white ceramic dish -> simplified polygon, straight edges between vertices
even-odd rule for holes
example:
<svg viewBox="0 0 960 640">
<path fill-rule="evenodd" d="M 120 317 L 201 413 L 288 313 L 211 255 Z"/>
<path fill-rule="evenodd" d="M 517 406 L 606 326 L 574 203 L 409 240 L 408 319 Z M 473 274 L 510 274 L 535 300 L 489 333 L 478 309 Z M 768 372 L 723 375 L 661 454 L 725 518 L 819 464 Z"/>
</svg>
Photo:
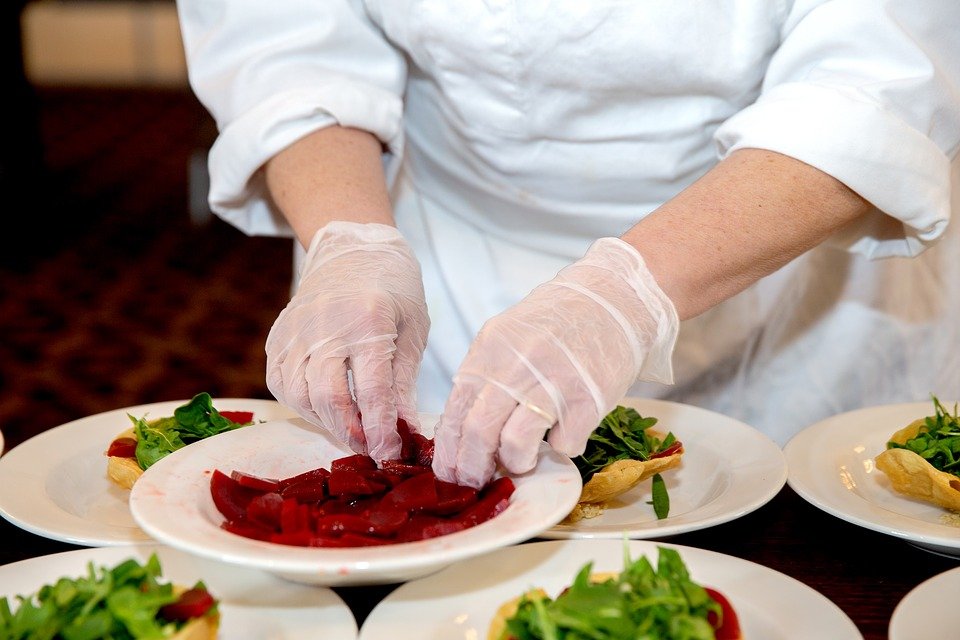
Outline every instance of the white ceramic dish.
<svg viewBox="0 0 960 640">
<path fill-rule="evenodd" d="M 259 425 L 257 429 L 242 429 L 202 441 L 169 455 L 147 470 L 131 491 L 130 508 L 137 523 L 155 539 L 194 554 L 234 564 L 264 569 L 295 581 L 331 585 L 371 584 L 400 582 L 431 573 L 450 563 L 531 538 L 561 520 L 574 506 L 581 489 L 580 475 L 571 461 L 543 444 L 537 466 L 529 473 L 512 477 L 516 488 L 507 509 L 489 521 L 460 532 L 416 542 L 357 548 L 309 548 L 269 543 L 246 538 L 221 529 L 222 518 L 211 498 L 210 477 L 215 468 L 229 475 L 235 469 L 263 477 L 284 478 L 318 467 L 329 468 L 330 461 L 353 453 L 340 442 L 299 418 Z M 425 435 L 437 417 L 421 416 Z"/>
<path fill-rule="evenodd" d="M 0 515 L 15 525 L 41 536 L 83 546 L 110 546 L 150 541 L 150 537 L 135 524 L 127 504 L 129 492 L 112 483 L 107 477 L 105 452 L 115 436 L 132 425 L 127 415 L 156 418 L 170 415 L 188 400 L 181 400 L 135 406 L 105 412 L 67 423 L 41 433 L 15 447 L 0 458 Z M 254 420 L 274 420 L 293 416 L 292 412 L 273 400 L 226 398 L 212 401 L 217 409 L 254 411 Z"/>
<path fill-rule="evenodd" d="M 957 595 L 960 591 L 960 566 L 932 577 L 911 590 L 896 607 L 891 618 L 888 631 L 889 640 L 916 640 L 922 638 L 955 638 L 960 628 L 960 610 L 957 606 Z"/>
<path fill-rule="evenodd" d="M 885 474 L 874 467 L 874 458 L 884 450 L 891 434 L 915 420 L 935 413 L 932 401 L 871 407 L 837 415 L 816 423 L 794 436 L 785 447 L 788 466 L 788 484 L 801 496 L 815 506 L 839 518 L 866 528 L 904 539 L 920 548 L 947 556 L 960 557 L 960 523 L 948 511 L 934 505 L 909 498 L 893 491 Z M 952 408 L 953 404 L 944 402 L 944 406 Z"/>
<path fill-rule="evenodd" d="M 43 585 L 52 583 L 62 576 L 75 577 L 86 576 L 88 563 L 110 567 L 130 558 L 145 562 L 154 551 L 160 560 L 164 580 L 191 587 L 197 580 L 203 580 L 211 592 L 220 602 L 221 621 L 218 638 L 269 638 L 277 640 L 310 640 L 321 637 L 328 640 L 354 640 L 357 635 L 356 621 L 345 603 L 332 591 L 325 588 L 293 584 L 266 573 L 196 558 L 174 549 L 157 545 L 131 545 L 71 551 L 33 558 L 0 567 L 0 596 L 6 596 L 12 607 L 16 607 L 15 596 L 33 594 Z"/>
<path fill-rule="evenodd" d="M 579 538 L 658 538 L 705 528 L 729 521 L 751 512 L 770 501 L 785 484 L 788 470 L 781 448 L 772 440 L 752 427 L 729 417 L 697 407 L 653 399 L 625 398 L 619 404 L 635 408 L 643 416 L 655 417 L 659 420 L 654 428 L 664 433 L 671 431 L 683 443 L 684 449 L 681 466 L 663 473 L 670 500 L 670 510 L 667 518 L 658 521 L 651 504 L 651 482 L 644 482 L 616 499 L 598 517 L 557 525 L 539 536 L 554 539 Z"/>
<path fill-rule="evenodd" d="M 779 572 L 742 559 L 696 548 L 639 540 L 565 540 L 521 544 L 458 563 L 435 574 L 400 586 L 379 603 L 364 622 L 360 632 L 360 640 L 474 640 L 487 637 L 489 625 L 498 607 L 533 587 L 542 587 L 553 597 L 571 582 L 579 569 L 588 561 L 594 561 L 594 571 L 619 571 L 623 565 L 624 544 L 628 544 L 633 559 L 643 554 L 656 563 L 658 545 L 677 548 L 695 581 L 717 589 L 728 598 L 737 614 L 745 637 L 769 640 L 855 640 L 863 638 L 854 624 L 837 606 L 808 586 Z"/>
</svg>

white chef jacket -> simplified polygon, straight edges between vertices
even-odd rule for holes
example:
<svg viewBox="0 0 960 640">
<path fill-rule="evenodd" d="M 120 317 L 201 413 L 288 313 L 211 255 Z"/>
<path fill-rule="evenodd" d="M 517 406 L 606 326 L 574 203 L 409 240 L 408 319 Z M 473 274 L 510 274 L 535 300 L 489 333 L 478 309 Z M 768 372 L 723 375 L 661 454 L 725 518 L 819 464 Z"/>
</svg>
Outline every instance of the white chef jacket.
<svg viewBox="0 0 960 640">
<path fill-rule="evenodd" d="M 764 148 L 795 157 L 836 177 L 875 205 L 868 217 L 733 298 L 682 324 L 674 357 L 675 385 L 637 383 L 630 395 L 654 396 L 703 406 L 744 420 L 782 443 L 804 426 L 837 412 L 879 403 L 960 397 L 960 232 L 947 222 L 960 206 L 960 4 L 954 0 L 735 0 L 668 2 L 657 0 L 456 0 L 283 0 L 178 0 L 192 88 L 217 121 L 220 133 L 209 155 L 211 209 L 248 234 L 292 235 L 269 201 L 261 169 L 265 160 L 308 133 L 333 123 L 368 130 L 384 141 L 397 223 L 421 261 L 432 326 L 419 387 L 421 410 L 439 414 L 460 362 L 481 324 L 582 255 L 594 238 L 621 234 L 738 148 Z"/>
</svg>

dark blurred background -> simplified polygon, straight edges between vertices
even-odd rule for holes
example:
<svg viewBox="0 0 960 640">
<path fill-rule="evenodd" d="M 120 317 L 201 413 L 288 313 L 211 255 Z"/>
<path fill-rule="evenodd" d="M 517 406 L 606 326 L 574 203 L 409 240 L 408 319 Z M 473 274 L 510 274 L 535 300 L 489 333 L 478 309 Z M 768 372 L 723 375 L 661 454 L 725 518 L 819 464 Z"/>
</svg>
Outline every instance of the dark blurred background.
<svg viewBox="0 0 960 640">
<path fill-rule="evenodd" d="M 291 274 L 291 240 L 248 237 L 211 214 L 206 207 L 205 154 L 215 134 L 215 125 L 188 88 L 173 0 L 7 0 L 3 60 L 7 82 L 7 125 L 0 170 L 5 201 L 0 266 L 0 427 L 9 449 L 38 432 L 87 415 L 138 404 L 188 398 L 202 390 L 220 397 L 271 398 L 264 381 L 264 339 L 275 316 L 286 302 Z"/>
</svg>

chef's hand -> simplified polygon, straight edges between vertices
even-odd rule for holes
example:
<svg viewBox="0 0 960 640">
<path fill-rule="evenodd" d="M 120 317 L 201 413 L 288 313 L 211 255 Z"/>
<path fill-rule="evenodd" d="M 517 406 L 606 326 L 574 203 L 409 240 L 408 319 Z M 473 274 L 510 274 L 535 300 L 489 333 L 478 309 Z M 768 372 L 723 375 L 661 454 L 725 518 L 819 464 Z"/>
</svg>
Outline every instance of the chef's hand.
<svg viewBox="0 0 960 640">
<path fill-rule="evenodd" d="M 433 469 L 439 478 L 480 488 L 492 477 L 498 461 L 508 472 L 523 473 L 534 467 L 542 439 L 549 428 L 548 442 L 555 450 L 572 457 L 582 453 L 590 434 L 638 378 L 672 383 L 671 358 L 679 323 L 675 307 L 655 282 L 638 251 L 618 238 L 602 238 L 594 243 L 584 257 L 559 272 L 554 279 L 534 289 L 523 301 L 485 323 L 454 378 L 454 385 L 436 430 Z"/>
<path fill-rule="evenodd" d="M 397 418 L 403 418 L 414 430 L 419 428 L 416 407 L 416 382 L 429 327 L 429 322 L 419 265 L 406 241 L 391 225 L 330 222 L 314 235 L 301 270 L 298 289 L 271 329 L 266 342 L 268 388 L 278 400 L 310 422 L 324 426 L 358 453 L 366 453 L 378 460 L 399 458 L 401 441 L 396 430 Z"/>
</svg>

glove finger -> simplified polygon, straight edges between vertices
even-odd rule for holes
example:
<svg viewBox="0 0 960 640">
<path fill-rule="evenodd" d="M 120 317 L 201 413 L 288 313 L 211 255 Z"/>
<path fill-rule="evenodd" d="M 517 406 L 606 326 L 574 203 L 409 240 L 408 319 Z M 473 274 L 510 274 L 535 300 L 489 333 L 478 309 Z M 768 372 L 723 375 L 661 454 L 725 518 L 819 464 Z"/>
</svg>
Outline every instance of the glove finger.
<svg viewBox="0 0 960 640">
<path fill-rule="evenodd" d="M 605 411 L 598 409 L 594 397 L 584 390 L 580 393 L 571 393 L 567 399 L 566 407 L 557 424 L 550 430 L 547 440 L 554 450 L 570 457 L 575 457 L 581 455 L 585 449 L 589 437 L 599 424 L 601 419 L 612 407 Z"/>
<path fill-rule="evenodd" d="M 501 431 L 504 424 L 516 407 L 516 400 L 508 393 L 495 384 L 486 384 L 480 389 L 462 423 L 460 443 L 457 453 L 456 474 L 458 483 L 480 489 L 491 479 L 496 468 L 496 453 L 499 448 Z"/>
<path fill-rule="evenodd" d="M 475 393 L 474 389 L 471 384 L 457 380 L 446 403 L 434 433 L 434 455 L 432 468 L 437 478 L 449 482 L 456 482 L 457 453 L 460 447 L 461 429 L 465 417 Z"/>
<path fill-rule="evenodd" d="M 368 450 L 358 414 L 358 408 L 350 392 L 346 362 L 344 358 L 316 357 L 308 360 L 303 378 L 308 383 L 309 401 L 314 412 L 319 416 L 320 424 L 329 430 L 352 450 L 359 453 L 364 453 Z"/>
<path fill-rule="evenodd" d="M 368 454 L 377 461 L 400 458 L 401 442 L 396 429 L 397 421 L 397 409 L 395 403 L 392 357 L 395 349 L 394 340 L 389 338 L 363 344 L 363 350 L 350 356 L 350 362 L 357 405 L 362 416 L 362 427 L 367 447 Z"/>
<path fill-rule="evenodd" d="M 423 343 L 419 336 L 408 330 L 404 330 L 399 333 L 397 340 L 397 348 L 393 358 L 394 399 L 398 417 L 404 419 L 411 428 L 419 433 L 420 425 L 417 409 L 417 382 L 422 359 Z"/>
<path fill-rule="evenodd" d="M 511 473 L 525 473 L 536 465 L 542 441 L 547 430 L 557 422 L 558 418 L 555 404 L 541 387 L 535 387 L 526 393 L 527 400 L 520 402 L 507 420 L 500 435 L 499 458 L 502 465 Z"/>
</svg>

